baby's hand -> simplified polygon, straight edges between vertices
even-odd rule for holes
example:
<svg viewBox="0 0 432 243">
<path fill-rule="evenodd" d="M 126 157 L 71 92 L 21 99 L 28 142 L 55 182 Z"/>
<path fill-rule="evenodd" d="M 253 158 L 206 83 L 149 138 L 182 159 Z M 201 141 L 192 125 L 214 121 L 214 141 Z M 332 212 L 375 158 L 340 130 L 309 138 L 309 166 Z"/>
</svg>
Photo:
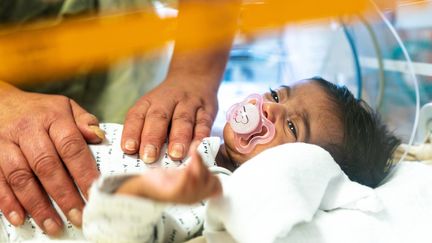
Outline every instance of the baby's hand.
<svg viewBox="0 0 432 243">
<path fill-rule="evenodd" d="M 201 157 L 197 152 L 198 143 L 193 143 L 190 149 L 189 154 L 191 158 L 189 164 L 182 168 L 168 169 L 158 168 L 147 171 L 141 175 L 132 178 L 123 183 L 116 192 L 118 194 L 123 194 L 139 196 L 159 201 L 166 202 L 189 204 L 195 203 L 207 198 L 218 195 L 222 192 L 221 184 L 218 178 L 209 171 L 207 167 L 203 163 Z"/>
</svg>

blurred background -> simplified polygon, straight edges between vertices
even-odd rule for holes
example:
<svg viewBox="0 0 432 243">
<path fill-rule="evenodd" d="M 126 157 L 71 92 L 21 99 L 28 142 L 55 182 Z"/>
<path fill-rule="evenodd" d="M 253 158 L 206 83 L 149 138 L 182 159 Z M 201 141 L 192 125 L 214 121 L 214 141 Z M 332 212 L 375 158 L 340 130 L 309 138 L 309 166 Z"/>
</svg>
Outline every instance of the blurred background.
<svg viewBox="0 0 432 243">
<path fill-rule="evenodd" d="M 219 112 L 215 122 L 213 131 L 214 135 L 221 135 L 225 120 L 225 113 L 232 104 L 241 100 L 251 93 L 265 93 L 270 87 L 276 88 L 283 84 L 290 84 L 299 80 L 318 76 L 340 85 L 347 85 L 356 96 L 363 99 L 379 112 L 388 125 L 406 144 L 413 138 L 417 109 L 421 107 L 432 100 L 432 12 L 432 0 L 374 0 L 380 6 L 379 11 L 372 8 L 369 12 L 347 17 L 328 18 L 288 25 L 252 35 L 241 32 L 237 34 L 223 78 L 223 82 L 219 90 Z M 77 76 L 63 82 L 56 82 L 54 89 L 52 84 L 34 83 L 30 90 L 45 93 L 60 93 L 72 98 L 89 110 L 96 114 L 101 121 L 122 123 L 126 111 L 123 107 L 131 107 L 140 95 L 149 91 L 165 77 L 172 48 L 165 48 L 133 58 L 117 61 L 105 72 L 87 74 L 91 68 L 84 67 Z M 99 2 L 99 6 L 63 5 L 63 0 L 28 0 L 0 1 L 0 16 L 10 16 L 0 21 L 5 24 L 37 21 L 41 18 L 53 18 L 55 23 L 75 16 L 96 14 L 89 10 L 98 9 L 100 15 L 135 9 L 147 9 L 152 5 L 161 17 L 176 16 L 177 0 L 117 0 L 93 1 Z M 429 112 L 430 122 L 420 119 L 419 126 L 421 131 L 428 130 L 432 131 L 432 104 Z M 26 11 L 31 10 L 29 16 L 24 19 L 20 11 L 13 12 L 11 5 L 19 9 L 21 5 L 26 6 Z M 99 92 L 83 95 L 81 91 L 95 85 Z M 141 81 L 128 86 L 129 80 L 145 80 L 145 86 Z M 262 2 L 262 0 L 242 0 L 248 3 Z M 404 54 L 405 48 L 412 61 L 411 63 Z M 85 47 L 81 47 L 81 53 L 86 54 Z M 25 56 L 32 60 L 26 49 Z M 63 55 L 59 54 L 54 60 L 60 59 Z M 38 46 L 29 46 L 35 49 L 42 49 Z M 421 142 L 421 134 L 416 141 Z M 309 9 L 319 8 L 312 5 Z M 83 1 L 65 1 L 79 3 Z M 60 12 L 60 18 L 54 18 Z M 50 68 L 48 74 L 54 69 Z"/>
<path fill-rule="evenodd" d="M 415 75 L 418 79 L 420 107 L 432 100 L 432 17 L 432 1 L 397 1 L 395 10 L 381 10 L 391 25 L 387 26 L 383 18 L 373 11 L 362 16 L 355 16 L 348 19 L 324 19 L 319 21 L 295 24 L 258 36 L 250 37 L 239 34 L 235 41 L 219 92 L 219 111 L 213 130 L 215 135 L 220 135 L 225 121 L 225 114 L 230 105 L 241 100 L 252 92 L 264 93 L 271 87 L 276 88 L 283 84 L 289 84 L 298 80 L 319 76 L 338 84 L 347 85 L 356 96 L 365 100 L 374 108 L 378 110 L 391 129 L 407 143 L 412 133 L 416 111 L 416 92 L 413 74 L 409 69 L 408 62 L 403 53 L 403 47 L 397 41 L 391 30 L 392 27 L 402 40 L 412 60 Z"/>
</svg>

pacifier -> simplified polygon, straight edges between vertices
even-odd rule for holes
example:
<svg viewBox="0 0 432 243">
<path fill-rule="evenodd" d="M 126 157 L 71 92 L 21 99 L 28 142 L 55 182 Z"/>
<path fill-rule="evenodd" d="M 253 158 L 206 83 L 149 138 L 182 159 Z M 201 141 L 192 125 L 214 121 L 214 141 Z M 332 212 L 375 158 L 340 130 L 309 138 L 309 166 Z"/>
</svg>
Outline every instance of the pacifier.
<svg viewBox="0 0 432 243">
<path fill-rule="evenodd" d="M 273 138 L 275 134 L 275 128 L 273 123 L 266 118 L 262 111 L 263 99 L 261 95 L 257 94 L 250 94 L 245 100 L 230 107 L 227 113 L 227 121 L 234 132 L 234 144 L 238 152 L 245 154 L 250 152 L 259 144 L 264 144 L 270 142 Z"/>
</svg>

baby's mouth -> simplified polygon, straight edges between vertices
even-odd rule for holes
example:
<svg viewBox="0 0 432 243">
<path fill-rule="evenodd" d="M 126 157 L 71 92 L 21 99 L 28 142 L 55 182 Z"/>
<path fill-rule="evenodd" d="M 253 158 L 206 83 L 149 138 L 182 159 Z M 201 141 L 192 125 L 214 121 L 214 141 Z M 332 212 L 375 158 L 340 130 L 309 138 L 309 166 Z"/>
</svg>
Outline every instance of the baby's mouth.
<svg viewBox="0 0 432 243">
<path fill-rule="evenodd" d="M 266 127 L 264 126 L 263 125 L 261 132 L 257 133 L 255 133 L 251 135 L 246 139 L 242 138 L 240 138 L 240 144 L 243 146 L 247 146 L 251 140 L 255 137 L 260 136 L 265 136 L 268 131 Z"/>
</svg>

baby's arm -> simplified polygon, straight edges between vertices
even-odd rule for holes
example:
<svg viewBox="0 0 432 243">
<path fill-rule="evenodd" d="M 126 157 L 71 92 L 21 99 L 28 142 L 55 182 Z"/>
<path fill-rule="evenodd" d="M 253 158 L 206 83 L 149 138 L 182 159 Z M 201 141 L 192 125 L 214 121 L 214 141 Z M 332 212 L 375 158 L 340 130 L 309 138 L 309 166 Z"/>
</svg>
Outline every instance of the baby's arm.
<svg viewBox="0 0 432 243">
<path fill-rule="evenodd" d="M 165 202 L 188 204 L 194 203 L 217 194 L 222 191 L 219 179 L 209 171 L 207 167 L 203 164 L 201 158 L 196 151 L 196 144 L 191 150 L 190 154 L 191 158 L 187 166 L 175 169 L 165 169 L 159 168 L 150 170 L 140 174 L 111 176 L 93 185 L 89 201 L 84 211 L 84 234 L 89 240 L 104 242 L 135 241 L 152 242 L 156 241 L 154 232 L 156 224 L 158 229 L 166 226 L 160 224 L 163 212 L 166 206 Z M 167 226 L 162 232 L 166 232 L 176 224 Z M 160 234 L 158 238 L 165 238 Z M 165 223 L 167 215 L 165 215 Z"/>
<path fill-rule="evenodd" d="M 222 189 L 219 179 L 213 174 L 209 170 L 203 163 L 201 158 L 197 151 L 197 143 L 191 146 L 190 155 L 190 161 L 185 167 L 170 169 L 156 168 L 134 177 L 127 180 L 117 189 L 116 194 L 130 195 L 148 198 L 162 202 L 189 204 L 196 203 L 207 198 L 220 194 Z"/>
</svg>

